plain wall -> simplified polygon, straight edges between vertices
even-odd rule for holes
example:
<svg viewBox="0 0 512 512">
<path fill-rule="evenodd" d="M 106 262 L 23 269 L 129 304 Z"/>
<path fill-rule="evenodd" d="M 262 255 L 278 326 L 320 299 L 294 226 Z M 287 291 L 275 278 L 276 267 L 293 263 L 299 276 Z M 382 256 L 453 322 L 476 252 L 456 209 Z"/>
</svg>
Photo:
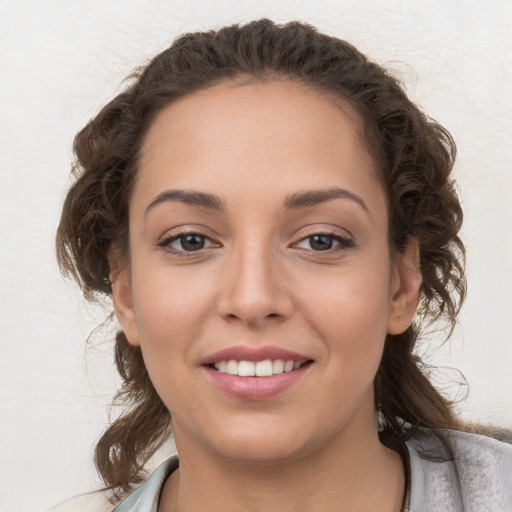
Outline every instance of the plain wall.
<svg viewBox="0 0 512 512">
<path fill-rule="evenodd" d="M 510 332 L 512 310 L 510 261 L 512 257 L 512 111 L 510 97 L 512 89 L 512 1 L 438 0 L 413 2 L 396 0 L 219 0 L 167 0 L 86 0 L 70 2 L 63 0 L 5 0 L 0 3 L 0 359 L 1 390 L 0 453 L 1 466 L 0 497 L 1 511 L 44 510 L 62 499 L 100 486 L 91 462 L 92 445 L 107 423 L 106 407 L 119 382 L 113 370 L 109 328 L 94 332 L 86 349 L 88 335 L 104 318 L 103 310 L 85 305 L 76 286 L 60 278 L 54 256 L 54 236 L 64 195 L 70 183 L 71 145 L 74 134 L 120 89 L 123 79 L 133 68 L 169 44 L 180 33 L 263 17 L 284 21 L 295 19 L 308 21 L 324 31 L 349 40 L 379 62 L 391 67 L 403 80 L 411 97 L 452 132 L 459 149 L 456 171 L 465 214 L 463 234 L 468 248 L 469 295 L 451 344 L 440 348 L 440 335 L 422 349 L 433 365 L 449 365 L 462 371 L 470 383 L 469 396 L 461 408 L 464 418 L 512 426 L 512 346 Z M 446 387 L 452 378 L 461 381 L 457 373 L 441 371 L 437 380 Z M 466 389 L 454 384 L 445 389 L 454 396 L 464 394 Z"/>
</svg>

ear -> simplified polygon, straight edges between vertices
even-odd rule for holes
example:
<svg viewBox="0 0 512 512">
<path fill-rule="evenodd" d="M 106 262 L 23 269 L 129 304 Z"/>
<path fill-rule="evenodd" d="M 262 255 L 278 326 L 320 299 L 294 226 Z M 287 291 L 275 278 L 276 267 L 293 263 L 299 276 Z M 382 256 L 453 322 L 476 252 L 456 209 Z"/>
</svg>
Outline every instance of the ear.
<svg viewBox="0 0 512 512">
<path fill-rule="evenodd" d="M 400 334 L 406 330 L 410 325 L 418 306 L 420 297 L 421 277 L 419 247 L 417 240 L 414 239 L 409 242 L 404 251 L 396 255 L 392 274 L 391 289 L 391 300 L 387 328 L 387 334 Z"/>
<path fill-rule="evenodd" d="M 140 346 L 136 313 L 134 308 L 131 281 L 131 275 L 129 263 L 125 261 L 121 262 L 122 259 L 109 254 L 109 262 L 111 270 L 111 282 L 112 294 L 115 312 L 118 321 L 128 341 L 131 345 Z"/>
</svg>

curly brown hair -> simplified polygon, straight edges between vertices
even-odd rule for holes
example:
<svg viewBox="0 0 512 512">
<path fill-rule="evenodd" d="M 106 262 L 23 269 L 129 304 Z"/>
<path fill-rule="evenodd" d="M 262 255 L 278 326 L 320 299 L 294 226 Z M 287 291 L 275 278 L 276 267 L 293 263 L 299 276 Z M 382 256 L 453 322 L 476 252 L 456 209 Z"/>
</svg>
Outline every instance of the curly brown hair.
<svg viewBox="0 0 512 512">
<path fill-rule="evenodd" d="M 421 427 L 437 429 L 463 427 L 453 411 L 452 403 L 434 388 L 414 350 L 423 324 L 445 319 L 453 326 L 465 294 L 464 247 L 458 235 L 462 220 L 462 212 L 451 175 L 456 151 L 452 137 L 444 128 L 421 112 L 407 97 L 398 81 L 380 66 L 371 61 L 349 43 L 320 33 L 311 26 L 296 21 L 280 26 L 266 19 L 240 26 L 234 25 L 214 31 L 185 34 L 133 75 L 126 90 L 113 99 L 74 139 L 74 182 L 65 201 L 57 236 L 57 255 L 62 272 L 75 278 L 89 300 L 111 294 L 109 256 L 115 246 L 127 255 L 128 208 L 143 139 L 156 114 L 174 100 L 222 81 L 244 76 L 257 80 L 279 79 L 299 82 L 315 90 L 348 103 L 361 117 L 367 149 L 374 159 L 387 194 L 389 208 L 389 243 L 392 250 L 400 253 L 413 238 L 419 244 L 422 281 L 418 320 L 401 335 L 387 335 L 382 361 L 375 380 L 375 396 L 386 418 L 386 427 L 380 438 L 387 443 L 405 439 Z M 95 458 L 98 470 L 108 487 L 124 491 L 140 479 L 144 465 L 170 432 L 170 415 L 151 383 L 139 349 L 130 345 L 121 330 L 116 337 L 115 360 L 124 383 L 115 398 L 126 406 L 123 413 L 108 427 L 97 444 Z"/>
</svg>

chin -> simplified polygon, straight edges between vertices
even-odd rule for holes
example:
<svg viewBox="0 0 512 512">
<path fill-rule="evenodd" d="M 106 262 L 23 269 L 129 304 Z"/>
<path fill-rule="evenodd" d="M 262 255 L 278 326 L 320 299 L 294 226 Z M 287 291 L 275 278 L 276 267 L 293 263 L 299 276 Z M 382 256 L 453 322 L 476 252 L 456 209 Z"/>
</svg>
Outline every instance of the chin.
<svg viewBox="0 0 512 512">
<path fill-rule="evenodd" d="M 228 446 L 219 447 L 217 453 L 224 458 L 241 464 L 260 465 L 276 465 L 288 462 L 300 458 L 306 454 L 305 447 L 293 446 L 288 443 L 283 443 L 278 441 L 270 442 L 266 440 L 257 439 L 257 440 L 233 442 Z"/>
<path fill-rule="evenodd" d="M 274 418 L 274 421 L 254 421 L 249 425 L 245 422 L 231 422 L 229 427 L 222 429 L 214 438 L 210 437 L 210 449 L 224 458 L 244 464 L 267 465 L 279 464 L 305 456 L 313 449 L 313 443 L 304 429 L 299 426 L 297 421 L 287 425 L 283 419 Z"/>
</svg>

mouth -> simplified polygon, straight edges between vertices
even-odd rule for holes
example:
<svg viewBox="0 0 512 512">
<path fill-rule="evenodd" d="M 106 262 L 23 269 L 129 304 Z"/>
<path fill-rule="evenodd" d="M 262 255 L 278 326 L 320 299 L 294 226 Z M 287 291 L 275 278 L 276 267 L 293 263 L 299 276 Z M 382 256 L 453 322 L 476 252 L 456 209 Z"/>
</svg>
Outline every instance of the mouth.
<svg viewBox="0 0 512 512">
<path fill-rule="evenodd" d="M 304 379 L 315 360 L 304 354 L 300 354 L 277 346 L 263 346 L 257 347 L 246 345 L 237 345 L 216 352 L 207 356 L 202 362 L 202 367 L 205 371 L 205 375 L 214 386 L 222 392 L 236 399 L 255 401 L 263 401 L 278 396 L 297 385 Z"/>
<path fill-rule="evenodd" d="M 280 374 L 293 372 L 313 363 L 312 359 L 301 361 L 288 360 L 282 359 L 267 359 L 258 361 L 240 360 L 231 359 L 229 360 L 223 360 L 206 365 L 210 368 L 224 374 L 235 375 L 242 377 L 269 377 Z"/>
</svg>

